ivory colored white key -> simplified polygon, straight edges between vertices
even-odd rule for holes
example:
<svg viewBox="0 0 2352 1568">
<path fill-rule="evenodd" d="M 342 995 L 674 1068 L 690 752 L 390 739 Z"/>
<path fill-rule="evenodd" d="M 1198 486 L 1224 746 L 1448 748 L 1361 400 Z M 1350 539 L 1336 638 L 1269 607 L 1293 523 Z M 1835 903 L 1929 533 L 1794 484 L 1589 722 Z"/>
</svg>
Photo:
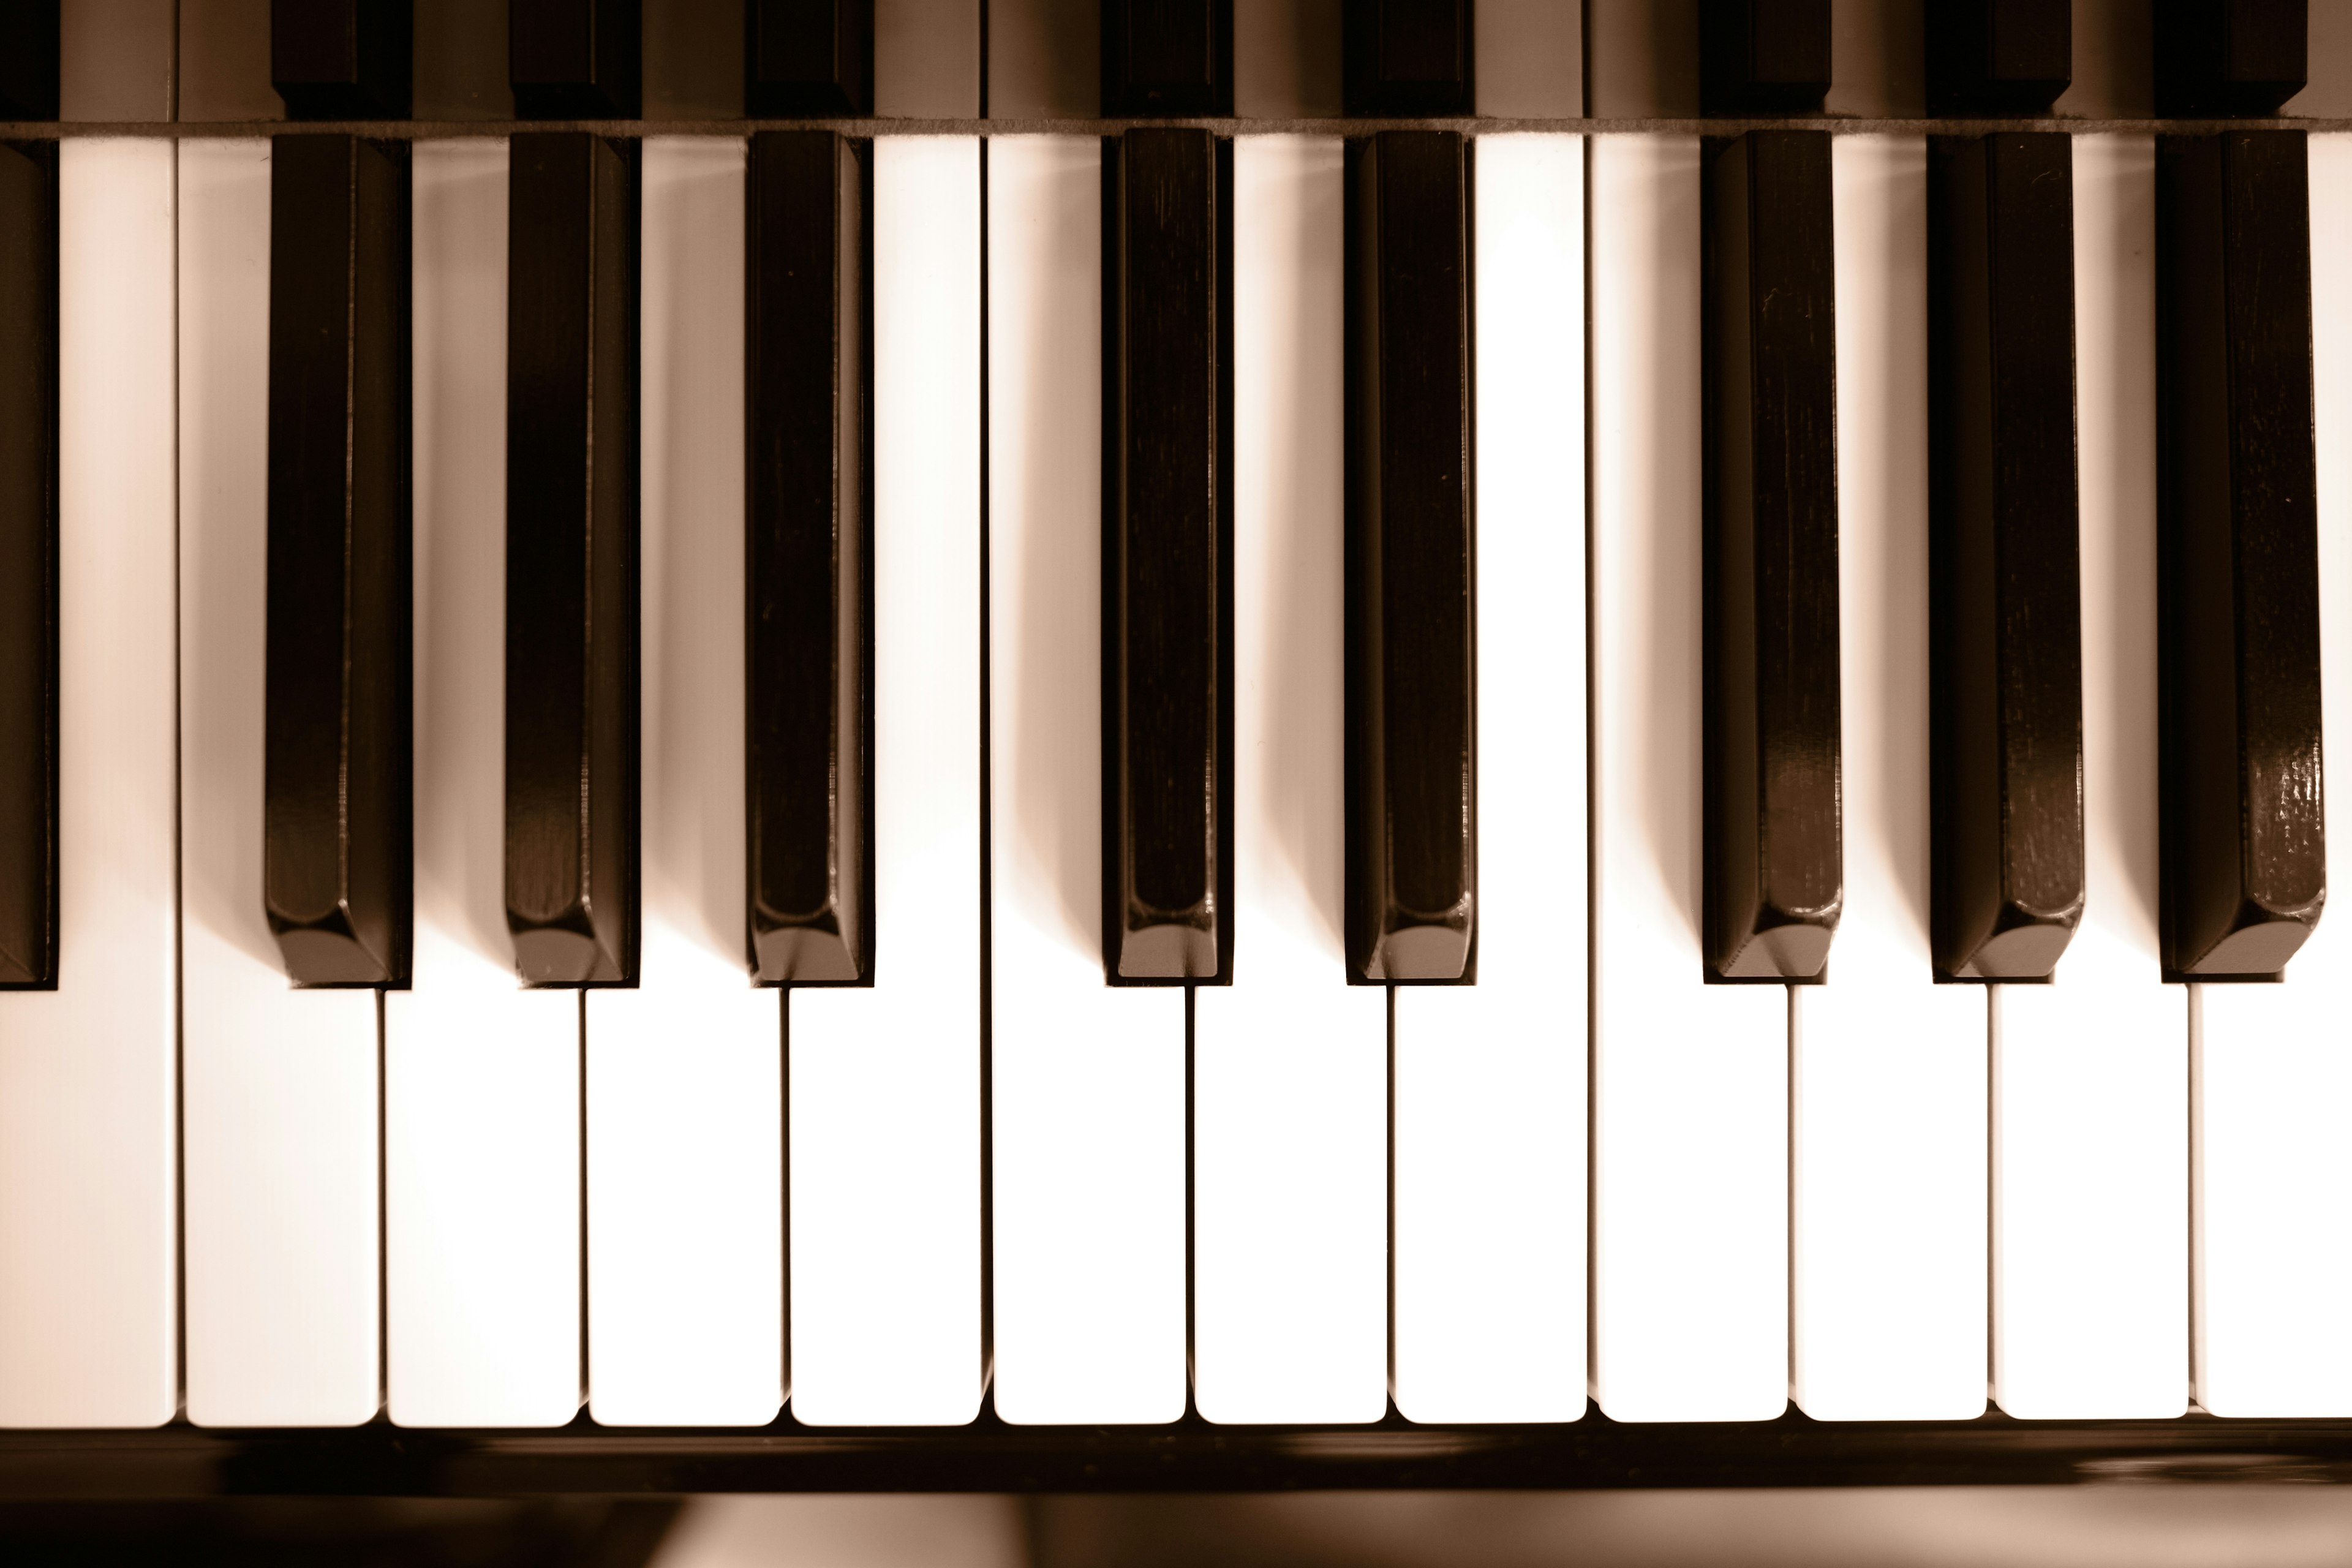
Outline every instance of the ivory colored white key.
<svg viewBox="0 0 2352 1568">
<path fill-rule="evenodd" d="M 74 139 L 59 144 L 59 932 L 57 989 L 0 993 L 0 1427 L 149 1426 L 170 1421 L 178 1404 L 176 998 L 174 148 L 169 141 Z"/>
<path fill-rule="evenodd" d="M 591 1415 L 605 1425 L 761 1425 L 773 1418 L 784 1397 L 782 994 L 750 984 L 745 949 L 744 489 L 745 143 L 734 138 L 648 138 L 642 145 L 641 381 L 642 942 L 639 985 L 588 993 L 586 1021 L 587 1285 Z"/>
<path fill-rule="evenodd" d="M 1580 1418 L 1586 1406 L 1585 1175 L 1587 998 L 1585 748 L 1583 139 L 1571 135 L 1482 136 L 1475 144 L 1476 388 L 1479 924 L 1475 985 L 1397 987 L 1394 999 L 1394 1400 L 1408 1419 L 1430 1422 L 1556 1421 Z"/>
<path fill-rule="evenodd" d="M 1958 1419 L 1981 1414 L 1986 1400 L 1987 1002 L 1981 986 L 1935 984 L 1927 923 L 1930 863 L 1926 142 L 1921 137 L 1836 137 L 1832 144 L 1837 314 L 1844 906 L 1824 984 L 1791 987 L 1791 1380 L 1793 1398 L 1815 1419 Z"/>
<path fill-rule="evenodd" d="M 2147 136 L 2090 135 L 2074 141 L 2086 911 L 2051 984 L 1993 986 L 1993 1396 L 2011 1416 L 2100 1418 L 2179 1415 L 2189 1394 L 2188 1017 L 2185 987 L 2162 983 L 2158 942 L 2154 142 Z"/>
<path fill-rule="evenodd" d="M 2196 1394 L 2205 1409 L 2230 1417 L 2352 1415 L 2352 1347 L 2342 1331 L 2343 1303 L 2352 1297 L 2352 1245 L 2343 1227 L 2352 1184 L 2342 1131 L 2352 1112 L 2352 920 L 2340 906 L 2326 916 L 2279 984 L 2194 986 Z M 2323 723 L 2331 889 L 2352 886 L 2352 286 L 2339 263 L 2352 239 L 2352 137 L 2331 133 L 2309 138 L 2314 374 L 2318 496 Z"/>
<path fill-rule="evenodd" d="M 1701 164 L 1696 137 L 1596 137 L 1591 154 L 1592 384 L 1591 639 L 1594 1002 L 1592 1201 L 1593 1393 L 1606 1414 L 1618 1420 L 1743 1420 L 1778 1415 L 1787 1402 L 1787 990 L 1780 986 L 1702 982 Z"/>
<path fill-rule="evenodd" d="M 264 912 L 262 838 L 267 589 L 271 144 L 259 138 L 179 143 L 180 625 L 186 1406 L 197 1425 L 296 1426 L 357 1424 L 372 1418 L 380 1402 L 378 1005 L 373 990 L 291 988 Z"/>
<path fill-rule="evenodd" d="M 982 1391 L 981 1230 L 981 143 L 971 137 L 878 139 L 873 148 L 876 944 L 871 987 L 796 988 L 789 998 L 790 1321 L 793 1415 L 809 1425 L 956 1425 L 974 1418 Z M 1092 426 L 1068 439 L 1099 440 Z"/>
<path fill-rule="evenodd" d="M 495 139 L 416 143 L 412 163 L 415 668 L 415 939 L 412 989 L 385 994 L 385 1250 L 388 1405 L 402 1426 L 548 1426 L 570 1421 L 581 1402 L 581 994 L 519 986 L 503 912 L 503 724 L 507 146 Z"/>
<path fill-rule="evenodd" d="M 1108 987 L 1101 933 L 1101 441 L 1081 438 L 1102 421 L 1101 255 L 1102 142 L 1094 137 L 1000 137 L 989 142 L 990 547 L 992 909 L 992 1069 L 994 1403 L 999 1416 L 1013 1423 L 1151 1423 L 1181 1417 L 1186 1398 L 1185 1004 L 1181 987 Z"/>
<path fill-rule="evenodd" d="M 1361 1422 L 1381 1419 L 1387 1405 L 1387 1053 L 1383 989 L 1347 984 L 1343 949 L 1343 528 L 1342 147 L 1336 138 L 1245 137 L 1234 146 L 1235 512 L 1234 572 L 1234 952 L 1233 984 L 1196 990 L 1193 1075 L 1194 1394 L 1200 1413 L 1213 1422 Z"/>
</svg>

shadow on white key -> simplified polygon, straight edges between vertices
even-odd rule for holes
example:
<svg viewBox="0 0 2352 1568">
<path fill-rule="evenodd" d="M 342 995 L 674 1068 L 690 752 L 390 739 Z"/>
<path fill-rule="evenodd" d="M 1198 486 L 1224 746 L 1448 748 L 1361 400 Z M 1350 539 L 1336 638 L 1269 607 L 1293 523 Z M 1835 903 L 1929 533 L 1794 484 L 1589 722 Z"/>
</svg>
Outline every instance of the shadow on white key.
<svg viewBox="0 0 2352 1568">
<path fill-rule="evenodd" d="M 1981 1415 L 1986 1400 L 1987 1002 L 1981 987 L 1935 984 L 1929 942 L 1929 723 L 1926 141 L 1917 137 L 1845 136 L 1833 140 L 1837 313 L 1844 907 L 1824 985 L 1791 986 L 1791 1394 L 1814 1419 L 1957 1419 Z"/>
<path fill-rule="evenodd" d="M 1196 990 L 1193 1093 L 1194 1384 L 1198 1410 L 1211 1422 L 1368 1422 L 1387 1407 L 1387 1068 L 1384 990 L 1348 984 L 1343 951 L 1342 146 L 1337 138 L 1250 137 L 1234 143 L 1234 951 L 1233 984 Z"/>
<path fill-rule="evenodd" d="M 976 138 L 883 138 L 874 145 L 875 476 L 875 952 L 871 987 L 796 988 L 789 998 L 790 1325 L 793 1415 L 809 1425 L 953 1425 L 972 1420 L 982 1400 L 981 1264 L 981 147 Z"/>
<path fill-rule="evenodd" d="M 1475 143 L 1477 356 L 1478 947 L 1475 985 L 1397 987 L 1394 1002 L 1394 1400 L 1405 1417 L 1426 1422 L 1556 1421 L 1579 1419 L 1586 1410 L 1585 1173 L 1587 1000 L 1584 621 L 1583 139 L 1546 135 L 1483 137 Z"/>
<path fill-rule="evenodd" d="M 1101 937 L 1101 327 L 1102 141 L 1093 137 L 1003 137 L 989 143 L 989 300 L 992 894 L 992 1074 L 994 1404 L 1000 1417 L 1016 1423 L 1147 1423 L 1176 1420 L 1186 1407 L 1185 1005 L 1181 987 L 1108 987 Z"/>
<path fill-rule="evenodd" d="M 175 1045 L 175 626 L 174 145 L 166 140 L 88 140 L 59 144 L 59 927 L 57 989 L 0 994 L 0 1426 L 148 1426 L 170 1421 L 178 1404 Z"/>
<path fill-rule="evenodd" d="M 590 992 L 586 1013 L 589 1388 L 592 1415 L 605 1425 L 760 1425 L 772 1419 L 784 1398 L 782 995 L 750 984 L 745 951 L 744 485 L 745 143 L 734 138 L 649 138 L 642 146 L 642 331 L 641 679 L 643 943 L 638 986 Z"/>
<path fill-rule="evenodd" d="M 2278 984 L 2195 986 L 2197 1398 L 2210 1412 L 2230 1416 L 2339 1416 L 2352 1415 L 2352 1342 L 2344 1331 L 2345 1303 L 2352 1298 L 2352 1252 L 2344 1220 L 2352 1201 L 2352 1162 L 2344 1141 L 2352 1099 L 2352 908 L 2328 912 Z M 2329 888 L 2349 904 L 2352 900 L 2352 288 L 2340 261 L 2352 239 L 2352 136 L 2313 135 L 2309 145 L 2324 754 L 2327 763 Z"/>
<path fill-rule="evenodd" d="M 2085 912 L 2052 984 L 1993 985 L 1993 1394 L 2011 1416 L 2090 1418 L 2178 1415 L 2189 1393 L 2188 1016 L 2184 987 L 2162 983 L 2158 942 L 2157 657 L 2154 150 L 2150 137 L 2094 135 L 2074 141 L 2078 444 L 2080 472 Z"/>
<path fill-rule="evenodd" d="M 385 995 L 386 1325 L 389 1415 L 403 1426 L 549 1426 L 571 1420 L 581 1401 L 580 994 L 519 987 L 504 914 L 505 380 L 508 153 L 504 142 L 419 142 L 413 152 L 415 728 L 415 943 L 412 989 Z"/>
<path fill-rule="evenodd" d="M 1594 985 L 1592 1210 L 1593 1394 L 1612 1419 L 1744 1420 L 1777 1416 L 1787 1405 L 1787 988 L 1702 981 L 1701 164 L 1696 137 L 1602 137 L 1591 142 L 1591 385 L 1604 391 L 1593 408 L 1591 589 Z"/>
<path fill-rule="evenodd" d="M 268 512 L 271 148 L 267 139 L 180 143 L 179 303 L 184 1035 L 186 1405 L 197 1425 L 344 1426 L 370 1420 L 379 1405 L 378 1003 L 373 990 L 291 988 L 264 911 L 263 798 Z"/>
</svg>

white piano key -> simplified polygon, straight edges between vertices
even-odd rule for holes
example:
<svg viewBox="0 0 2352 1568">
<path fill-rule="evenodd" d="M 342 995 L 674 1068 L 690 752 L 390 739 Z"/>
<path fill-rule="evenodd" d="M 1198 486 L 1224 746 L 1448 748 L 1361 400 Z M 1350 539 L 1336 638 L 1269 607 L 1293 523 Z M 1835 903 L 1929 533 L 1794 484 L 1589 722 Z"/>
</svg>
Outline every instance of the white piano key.
<svg viewBox="0 0 2352 1568">
<path fill-rule="evenodd" d="M 267 576 L 271 146 L 260 138 L 180 143 L 179 321 L 182 851 L 186 1400 L 189 1419 L 203 1426 L 348 1426 L 371 1419 L 380 1401 L 377 994 L 370 990 L 293 990 L 264 914 L 262 829 Z"/>
<path fill-rule="evenodd" d="M 876 951 L 871 987 L 797 988 L 788 1001 L 791 1351 L 793 1415 L 811 1425 L 950 1425 L 974 1418 L 983 1385 L 981 1310 L 981 150 L 972 137 L 879 139 L 874 148 Z"/>
<path fill-rule="evenodd" d="M 1591 148 L 1591 384 L 1605 391 L 1593 406 L 1591 563 L 1594 1014 L 1592 1147 L 1593 1394 L 1612 1419 L 1756 1420 L 1780 1415 L 1787 1402 L 1787 997 L 1784 986 L 1705 984 L 1701 942 L 1701 163 L 1696 137 L 1597 137 Z"/>
<path fill-rule="evenodd" d="M 571 990 L 522 990 L 516 980 L 503 901 L 504 529 L 507 145 L 496 140 L 420 142 L 413 152 L 415 728 L 415 939 L 412 989 L 385 995 L 385 1247 L 388 1407 L 404 1426 L 545 1426 L 570 1421 L 581 1402 L 581 996 Z"/>
<path fill-rule="evenodd" d="M 1150 1423 L 1181 1417 L 1186 1398 L 1185 1005 L 1181 988 L 1107 986 L 1101 932 L 1101 353 L 1102 142 L 1096 137 L 992 138 L 988 155 L 992 902 L 992 1049 L 993 1358 L 996 1414 L 1015 1423 Z"/>
<path fill-rule="evenodd" d="M 1394 998 L 1394 1398 L 1407 1418 L 1427 1422 L 1572 1421 L 1585 1412 L 1586 857 L 1584 679 L 1584 432 L 1583 139 L 1513 135 L 1476 142 L 1477 455 L 1479 931 L 1475 986 L 1399 986 Z"/>
<path fill-rule="evenodd" d="M 2352 1113 L 2352 921 L 2340 907 L 2323 920 L 2280 984 L 2194 986 L 2196 1394 L 2207 1410 L 2228 1416 L 2337 1416 L 2352 1415 L 2352 1346 L 2342 1331 L 2342 1304 L 2352 1296 L 2352 1253 L 2342 1221 L 2352 1202 L 2352 1164 L 2344 1152 L 2343 1130 Z M 2352 246 L 2352 138 L 2338 134 L 2309 139 L 2324 752 L 2327 758 L 2329 887 L 2352 889 L 2352 289 L 2339 260 Z"/>
<path fill-rule="evenodd" d="M 55 991 L 0 993 L 0 1426 L 147 1426 L 171 1420 L 179 1400 L 177 1288 L 175 610 L 174 146 L 164 140 L 69 140 L 59 146 L 59 951 Z"/>
<path fill-rule="evenodd" d="M 1333 138 L 1247 137 L 1234 143 L 1235 542 L 1234 547 L 1234 973 L 1232 985 L 1196 990 L 1193 1082 L 1194 1390 L 1200 1414 L 1215 1422 L 1365 1422 L 1385 1414 L 1387 1358 L 1387 1063 L 1383 989 L 1347 984 L 1343 950 L 1343 530 L 1342 145 Z"/>
<path fill-rule="evenodd" d="M 2182 1412 L 2188 1394 L 2188 1022 L 2184 987 L 2162 984 L 2158 942 L 2154 148 L 2149 137 L 2092 135 L 2074 142 L 2086 910 L 2052 984 L 1993 986 L 1993 1395 L 2010 1415 L 2026 1417 L 2165 1416 Z"/>
<path fill-rule="evenodd" d="M 1929 815 L 1926 143 L 1922 137 L 1841 136 L 1832 142 L 1836 237 L 1844 907 L 1824 985 L 1791 987 L 1791 1394 L 1815 1419 L 1952 1419 L 1981 1415 L 1986 1399 L 1987 1003 L 1981 986 L 1936 984 L 1928 937 Z"/>
<path fill-rule="evenodd" d="M 745 143 L 736 138 L 648 138 L 642 145 L 641 430 L 642 945 L 639 985 L 589 993 L 586 1017 L 587 1282 L 591 1414 L 604 1425 L 759 1425 L 772 1420 L 784 1397 L 782 994 L 751 985 L 745 952 L 744 563 Z"/>
</svg>

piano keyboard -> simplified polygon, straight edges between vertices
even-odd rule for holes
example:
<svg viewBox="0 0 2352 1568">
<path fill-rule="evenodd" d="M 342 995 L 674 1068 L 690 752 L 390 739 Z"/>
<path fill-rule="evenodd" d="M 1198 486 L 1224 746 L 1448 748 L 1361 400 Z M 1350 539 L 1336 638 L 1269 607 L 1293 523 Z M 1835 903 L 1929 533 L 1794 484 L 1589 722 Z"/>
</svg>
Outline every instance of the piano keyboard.
<svg viewBox="0 0 2352 1568">
<path fill-rule="evenodd" d="M 202 26 L 126 2 L 177 54 L 20 5 L 0 32 L 0 1428 L 830 1428 L 1725 1423 L 2352 1417 L 2342 1121 L 2352 1113 L 2352 927 L 2326 918 L 2328 756 L 2352 751 L 2352 66 L 2325 12 L 2292 0 L 2166 0 L 2152 31 L 2007 0 L 1897 4 L 1859 41 L 1823 1 L 1705 0 L 1646 32 L 1632 0 L 1198 4 L 746 0 L 740 43 L 703 0 L 509 8 L 506 31 L 381 0 L 241 0 Z"/>
</svg>

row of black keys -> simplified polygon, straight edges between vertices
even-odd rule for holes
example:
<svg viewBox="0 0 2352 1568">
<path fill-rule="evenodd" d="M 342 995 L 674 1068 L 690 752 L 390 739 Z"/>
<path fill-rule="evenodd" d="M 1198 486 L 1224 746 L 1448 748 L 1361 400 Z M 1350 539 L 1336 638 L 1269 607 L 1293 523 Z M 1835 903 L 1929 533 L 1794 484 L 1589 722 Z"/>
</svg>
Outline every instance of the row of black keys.
<svg viewBox="0 0 2352 1568">
<path fill-rule="evenodd" d="M 2153 0 L 2158 112 L 2175 117 L 2270 115 L 2305 83 L 2308 0 Z M 406 119 L 411 99 L 411 0 L 274 0 L 272 81 L 294 119 Z M 2071 6 L 2063 0 L 1925 0 L 1930 111 L 1935 114 L 2041 114 L 2072 79 Z M 635 118 L 640 107 L 641 0 L 509 0 L 510 76 L 518 111 L 526 119 Z M 1102 109 L 1114 117 L 1232 114 L 1232 0 L 1103 0 L 1100 18 Z M 1467 115 L 1474 110 L 1473 0 L 1341 0 L 1341 45 L 1347 111 L 1361 116 Z M 1709 115 L 1818 114 L 1832 81 L 1832 0 L 1698 0 L 1702 106 Z M 745 0 L 745 105 L 753 118 L 868 114 L 873 110 L 873 0 Z M 0 0 L 0 120 L 54 120 L 58 111 L 58 6 L 63 0 Z"/>
</svg>

